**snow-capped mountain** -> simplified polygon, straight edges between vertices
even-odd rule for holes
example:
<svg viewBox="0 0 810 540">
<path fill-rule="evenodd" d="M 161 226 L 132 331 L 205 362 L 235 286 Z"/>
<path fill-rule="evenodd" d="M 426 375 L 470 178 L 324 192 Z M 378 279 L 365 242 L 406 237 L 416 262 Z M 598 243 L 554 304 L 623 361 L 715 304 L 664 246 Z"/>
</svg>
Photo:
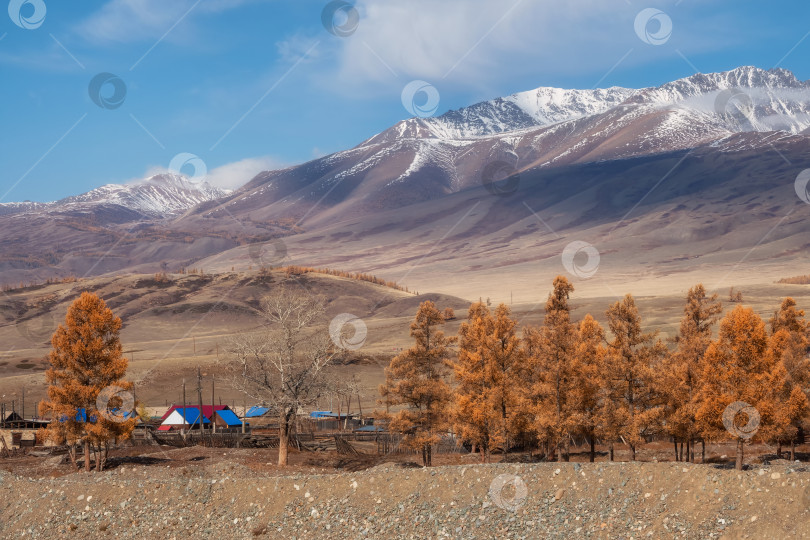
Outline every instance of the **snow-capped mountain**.
<svg viewBox="0 0 810 540">
<path fill-rule="evenodd" d="M 366 141 L 361 146 L 411 138 L 433 138 L 447 140 L 461 140 L 540 128 L 602 114 L 620 106 L 621 114 L 659 112 L 678 115 L 688 122 L 698 120 L 728 134 L 746 131 L 783 131 L 794 134 L 810 128 L 810 82 L 797 80 L 791 72 L 783 69 L 765 70 L 748 66 L 721 73 L 698 74 L 653 88 L 633 89 L 615 87 L 606 89 L 576 90 L 545 87 L 479 103 L 435 117 L 406 119 Z"/>
<path fill-rule="evenodd" d="M 95 208 L 107 206 L 118 206 L 150 218 L 172 217 L 202 203 L 218 199 L 228 194 L 228 191 L 213 187 L 204 181 L 197 182 L 178 174 L 167 173 L 153 176 L 143 180 L 127 184 L 108 184 L 85 193 L 48 203 L 0 203 L 0 215 L 39 212 L 61 212 L 84 213 L 93 212 Z"/>
<path fill-rule="evenodd" d="M 290 169 L 263 173 L 234 194 L 221 213 L 253 212 L 268 217 L 307 215 L 310 225 L 400 207 L 481 186 L 489 164 L 500 161 L 516 172 L 659 155 L 708 146 L 715 151 L 763 151 L 779 140 L 807 140 L 803 133 L 810 129 L 810 83 L 798 81 L 790 71 L 742 67 L 728 72 L 695 75 L 653 88 L 638 89 L 566 90 L 544 87 L 480 103 L 433 118 L 413 118 L 402 121 L 353 148 Z M 317 212 L 310 209 L 317 203 Z"/>
<path fill-rule="evenodd" d="M 411 253 L 414 233 L 437 242 L 458 241 L 452 255 L 495 264 L 492 253 L 534 231 L 537 219 L 526 208 L 539 212 L 561 238 L 569 228 L 622 222 L 628 213 L 640 217 L 636 234 L 655 244 L 720 238 L 717 245 L 748 246 L 755 235 L 725 238 L 743 222 L 782 218 L 776 210 L 798 203 L 793 183 L 799 171 L 810 166 L 810 85 L 787 71 L 744 67 L 723 73 L 699 74 L 652 88 L 630 89 L 565 90 L 545 87 L 475 104 L 437 117 L 406 119 L 355 147 L 286 169 L 262 172 L 231 194 L 175 175 L 163 175 L 130 185 L 111 185 L 53 203 L 11 203 L 0 205 L 0 228 L 8 259 L 0 269 L 21 278 L 34 252 L 44 277 L 51 266 L 73 273 L 112 271 L 157 263 L 187 265 L 201 259 L 228 268 L 251 254 L 244 245 L 288 235 L 310 235 L 298 246 L 288 245 L 287 253 L 297 253 L 301 264 L 372 269 L 387 268 L 382 247 L 400 241 L 406 260 L 420 260 L 424 253 Z M 480 217 L 473 228 L 452 228 L 459 210 Z M 498 264 L 521 259 L 523 247 Z M 451 237 L 433 237 L 433 232 L 453 230 Z M 97 252 L 104 255 L 98 265 L 91 261 Z M 493 185 L 508 178 L 506 189 Z M 677 230 L 666 227 L 678 220 Z"/>
</svg>

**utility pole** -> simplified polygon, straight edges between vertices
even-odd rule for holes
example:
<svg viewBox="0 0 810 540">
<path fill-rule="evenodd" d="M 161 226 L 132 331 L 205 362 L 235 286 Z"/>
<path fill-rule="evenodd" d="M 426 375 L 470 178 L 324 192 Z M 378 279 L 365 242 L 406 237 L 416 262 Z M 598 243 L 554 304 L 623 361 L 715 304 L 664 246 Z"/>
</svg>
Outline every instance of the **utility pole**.
<svg viewBox="0 0 810 540">
<path fill-rule="evenodd" d="M 183 379 L 182 387 L 183 389 L 183 425 L 184 429 L 187 425 L 186 420 L 186 390 L 185 379 Z"/>
<path fill-rule="evenodd" d="M 199 366 L 198 369 L 197 379 L 198 383 L 197 387 L 199 406 L 199 418 L 198 416 L 200 434 L 204 434 L 203 419 L 203 408 L 202 391 L 201 374 Z"/>
<path fill-rule="evenodd" d="M 23 385 L 22 388 L 22 392 L 21 411 L 21 415 L 24 423 L 25 419 L 25 389 Z"/>
<path fill-rule="evenodd" d="M 215 379 L 212 373 L 211 389 L 212 395 L 211 393 L 212 399 L 212 417 L 213 415 L 213 409 L 215 402 Z M 216 432 L 216 425 L 212 418 L 212 434 Z"/>
</svg>

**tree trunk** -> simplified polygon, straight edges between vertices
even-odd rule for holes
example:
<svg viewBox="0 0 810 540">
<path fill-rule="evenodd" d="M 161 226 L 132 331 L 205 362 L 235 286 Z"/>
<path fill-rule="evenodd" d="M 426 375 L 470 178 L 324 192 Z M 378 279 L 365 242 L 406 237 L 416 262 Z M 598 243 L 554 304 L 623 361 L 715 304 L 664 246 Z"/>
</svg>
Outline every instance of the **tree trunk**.
<svg viewBox="0 0 810 540">
<path fill-rule="evenodd" d="M 674 441 L 674 446 L 675 460 L 676 462 L 680 461 L 679 457 L 678 448 L 678 443 L 676 438 Z"/>
<path fill-rule="evenodd" d="M 86 473 L 91 471 L 90 445 L 89 438 L 85 438 L 84 445 L 84 464 Z"/>
<path fill-rule="evenodd" d="M 614 444 L 612 441 L 609 446 L 609 458 L 612 463 L 614 460 Z"/>
<path fill-rule="evenodd" d="M 591 435 L 590 440 L 590 450 L 589 461 L 593 463 L 595 460 L 595 439 L 593 435 Z"/>
<path fill-rule="evenodd" d="M 630 444 L 631 455 L 631 459 L 632 461 L 636 461 L 636 449 L 635 444 Z"/>
<path fill-rule="evenodd" d="M 796 441 L 795 437 L 791 440 L 790 453 L 790 459 L 791 461 L 795 461 L 795 451 Z"/>
<path fill-rule="evenodd" d="M 287 466 L 288 460 L 289 427 L 289 420 L 287 414 L 281 414 L 279 421 L 279 441 L 278 464 L 280 466 Z"/>
<path fill-rule="evenodd" d="M 735 466 L 736 470 L 742 470 L 743 464 L 744 441 L 742 438 L 738 438 L 737 442 L 737 446 L 736 461 Z"/>
<path fill-rule="evenodd" d="M 570 459 L 570 434 L 569 437 L 566 441 L 565 446 L 565 450 L 564 461 L 569 463 Z"/>
<path fill-rule="evenodd" d="M 76 460 L 76 444 L 72 444 L 68 447 L 68 451 L 69 457 L 74 467 L 74 470 L 79 468 L 78 464 Z"/>
<path fill-rule="evenodd" d="M 705 444 L 705 439 L 701 439 L 701 463 L 705 464 L 706 460 L 705 455 L 706 457 Z"/>
<path fill-rule="evenodd" d="M 424 444 L 422 450 L 422 455 L 423 464 L 426 468 L 432 465 L 431 444 Z"/>
</svg>

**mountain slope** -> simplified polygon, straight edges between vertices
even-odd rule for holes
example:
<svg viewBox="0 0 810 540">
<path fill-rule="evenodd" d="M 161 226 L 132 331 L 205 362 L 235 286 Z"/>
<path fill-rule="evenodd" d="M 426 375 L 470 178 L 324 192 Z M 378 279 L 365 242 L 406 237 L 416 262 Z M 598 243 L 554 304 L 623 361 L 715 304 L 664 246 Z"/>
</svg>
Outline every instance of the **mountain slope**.
<svg viewBox="0 0 810 540">
<path fill-rule="evenodd" d="M 800 171 L 810 166 L 810 84 L 796 79 L 790 72 L 743 67 L 729 72 L 697 75 L 648 89 L 564 90 L 543 88 L 485 102 L 434 118 L 405 120 L 355 147 L 287 169 L 262 173 L 236 191 L 162 218 L 152 217 L 142 230 L 140 210 L 100 232 L 71 232 L 57 244 L 38 239 L 38 260 L 28 262 L 32 233 L 55 227 L 47 211 L 29 206 L 26 215 L 0 216 L 6 234 L 0 240 L 16 258 L 0 261 L 4 274 L 17 277 L 23 268 L 44 274 L 68 270 L 95 273 L 133 267 L 144 271 L 159 266 L 199 265 L 216 270 L 288 262 L 368 271 L 413 286 L 454 287 L 453 294 L 471 297 L 490 286 L 493 295 L 535 284 L 537 269 L 547 263 L 546 272 L 560 272 L 560 253 L 574 239 L 600 244 L 605 266 L 614 254 L 621 254 L 611 272 L 611 283 L 638 279 L 639 272 L 653 280 L 698 269 L 720 268 L 734 258 L 772 264 L 746 252 L 765 252 L 779 265 L 799 260 L 803 244 L 799 234 L 809 207 L 796 197 L 792 182 Z M 149 191 L 138 193 L 138 204 L 95 205 L 85 216 L 110 224 L 130 207 L 149 209 L 152 201 Z M 89 194 L 82 200 L 64 202 L 62 208 L 93 204 Z M 73 221 L 45 236 L 51 239 L 77 226 Z M 123 201 L 125 197 L 105 192 L 98 199 Z M 452 279 L 461 269 L 469 279 Z"/>
<path fill-rule="evenodd" d="M 111 207 L 118 206 L 129 211 L 139 213 L 146 217 L 165 218 L 186 211 L 203 202 L 220 199 L 230 192 L 213 187 L 205 182 L 193 182 L 181 175 L 168 173 L 154 176 L 141 181 L 129 184 L 109 184 L 80 195 L 73 196 L 50 203 L 0 203 L 0 215 L 37 212 L 58 213 L 91 213 L 99 207 Z"/>
<path fill-rule="evenodd" d="M 632 90 L 617 88 L 598 91 L 565 91 L 545 88 L 479 104 L 434 118 L 405 120 L 354 148 L 280 172 L 262 173 L 227 202 L 218 212 L 239 215 L 249 212 L 269 218 L 283 216 L 311 228 L 327 225 L 346 215 L 364 215 L 406 206 L 474 187 L 487 181 L 486 168 L 494 162 L 503 162 L 514 171 L 527 171 L 537 167 L 555 167 L 660 154 L 715 143 L 722 149 L 724 140 L 741 133 L 756 133 L 761 136 L 746 140 L 749 148 L 769 149 L 773 130 L 796 136 L 810 127 L 810 87 L 785 70 L 764 71 L 754 68 L 739 68 L 731 72 L 694 76 L 655 88 Z"/>
</svg>

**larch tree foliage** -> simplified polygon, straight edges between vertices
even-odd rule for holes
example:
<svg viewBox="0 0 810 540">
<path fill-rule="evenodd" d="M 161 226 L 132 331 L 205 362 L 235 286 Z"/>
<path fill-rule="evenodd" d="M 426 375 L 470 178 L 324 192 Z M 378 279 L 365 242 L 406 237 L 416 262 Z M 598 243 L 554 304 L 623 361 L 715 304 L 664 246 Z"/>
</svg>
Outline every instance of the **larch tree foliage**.
<svg viewBox="0 0 810 540">
<path fill-rule="evenodd" d="M 334 346 L 324 317 L 324 300 L 305 291 L 282 285 L 278 290 L 262 300 L 262 313 L 265 323 L 259 331 L 239 335 L 232 340 L 226 366 L 230 372 L 233 386 L 258 402 L 269 404 L 278 413 L 279 431 L 278 466 L 286 466 L 288 461 L 288 444 L 295 425 L 296 416 L 301 409 L 315 404 L 328 387 L 327 369 L 335 353 Z"/>
<path fill-rule="evenodd" d="M 128 363 L 123 355 L 119 334 L 122 323 L 96 294 L 85 292 L 68 307 L 64 324 L 60 324 L 52 337 L 52 349 L 48 357 L 51 367 L 46 372 L 48 399 L 39 404 L 39 414 L 53 418 L 48 427 L 48 436 L 52 441 L 69 444 L 71 461 L 76 465 L 76 444 L 84 445 L 84 470 L 91 471 L 91 450 L 95 453 L 96 471 L 103 470 L 110 442 L 129 438 L 136 422 L 131 410 L 121 410 L 125 405 L 134 408 L 134 402 L 128 403 L 133 384 L 124 380 Z"/>
<path fill-rule="evenodd" d="M 606 395 L 600 420 L 611 444 L 620 438 L 630 447 L 631 459 L 635 462 L 637 446 L 645 441 L 645 436 L 651 434 L 662 413 L 662 409 L 655 388 L 655 374 L 666 351 L 665 345 L 656 338 L 656 333 L 642 333 L 641 318 L 632 295 L 627 294 L 623 299 L 610 306 L 606 313 L 610 331 L 614 337 L 608 344 L 604 368 L 604 380 Z"/>
<path fill-rule="evenodd" d="M 676 460 L 691 460 L 694 453 L 693 443 L 700 435 L 696 425 L 697 398 L 701 383 L 701 366 L 705 352 L 712 340 L 712 329 L 722 311 L 722 305 L 717 299 L 717 294 L 708 297 L 704 285 L 698 284 L 688 291 L 678 334 L 674 340 L 676 347 L 667 357 L 658 379 L 660 392 L 664 397 L 666 414 L 665 429 L 674 439 Z M 682 454 L 686 443 L 686 457 Z M 681 443 L 680 454 L 677 444 Z"/>
<path fill-rule="evenodd" d="M 572 414 L 573 363 L 577 344 L 577 329 L 570 319 L 569 298 L 575 287 L 563 276 L 557 276 L 553 283 L 553 290 L 549 295 L 546 305 L 546 313 L 542 327 L 536 332 L 527 333 L 528 348 L 531 352 L 529 359 L 532 367 L 534 384 L 530 392 L 534 405 L 534 428 L 538 435 L 539 440 L 547 445 L 547 455 L 554 455 L 559 460 L 565 446 L 564 459 L 569 460 L 570 437 L 576 428 L 575 420 Z"/>
<path fill-rule="evenodd" d="M 588 313 L 580 323 L 578 329 L 577 343 L 572 368 L 572 390 L 570 399 L 572 418 L 579 432 L 587 438 L 590 446 L 589 457 L 590 462 L 595 462 L 595 444 L 596 438 L 599 434 L 599 421 L 600 405 L 603 399 L 602 368 L 606 352 L 604 346 L 604 332 L 601 325 Z"/>
<path fill-rule="evenodd" d="M 751 308 L 738 305 L 721 320 L 718 339 L 710 344 L 706 352 L 702 366 L 702 381 L 696 418 L 699 428 L 707 438 L 731 440 L 736 442 L 736 469 L 742 470 L 744 456 L 744 446 L 747 442 L 757 440 L 770 440 L 787 428 L 789 421 L 779 410 L 780 394 L 787 381 L 787 374 L 783 364 L 770 349 L 764 322 Z"/>
<path fill-rule="evenodd" d="M 482 461 L 488 461 L 492 450 L 500 446 L 507 452 L 510 443 L 511 427 L 519 397 L 517 391 L 522 353 L 515 330 L 517 323 L 511 317 L 509 307 L 500 304 L 493 315 L 484 303 L 479 302 L 471 305 L 467 321 L 460 326 L 458 358 L 452 363 L 457 387 L 453 395 L 453 424 L 458 434 L 481 452 Z"/>
<path fill-rule="evenodd" d="M 394 358 L 386 370 L 386 382 L 380 386 L 381 402 L 389 407 L 404 406 L 400 410 L 387 415 L 389 430 L 403 434 L 403 444 L 420 452 L 424 466 L 432 465 L 432 446 L 441 440 L 441 436 L 449 427 L 448 410 L 451 399 L 451 390 L 445 379 L 449 354 L 448 346 L 455 338 L 447 338 L 439 328 L 444 324 L 444 316 L 431 301 L 422 302 L 410 327 L 410 335 L 415 341 L 414 345 Z"/>
<path fill-rule="evenodd" d="M 787 423 L 785 430 L 776 434 L 777 456 L 781 457 L 783 443 L 789 442 L 791 450 L 790 460 L 795 460 L 795 447 L 797 439 L 803 439 L 804 434 L 803 423 L 808 411 L 807 395 L 810 391 L 810 360 L 807 355 L 808 345 L 808 325 L 804 318 L 805 312 L 797 308 L 795 300 L 789 297 L 784 299 L 779 309 L 770 320 L 771 336 L 771 349 L 777 360 L 783 364 L 787 376 L 778 405 L 780 416 L 786 417 Z"/>
</svg>

